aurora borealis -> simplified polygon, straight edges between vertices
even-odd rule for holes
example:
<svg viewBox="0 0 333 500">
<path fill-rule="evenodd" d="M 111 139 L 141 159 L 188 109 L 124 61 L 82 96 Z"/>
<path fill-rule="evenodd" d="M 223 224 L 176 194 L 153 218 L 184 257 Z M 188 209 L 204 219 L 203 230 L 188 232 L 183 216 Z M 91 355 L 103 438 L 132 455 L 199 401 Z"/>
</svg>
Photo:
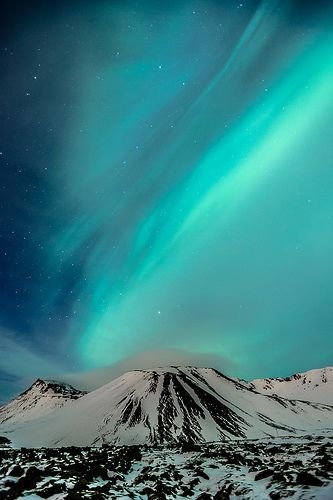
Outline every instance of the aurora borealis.
<svg viewBox="0 0 333 500">
<path fill-rule="evenodd" d="M 242 377 L 280 376 L 333 363 L 333 6 L 331 2 L 285 1 L 120 1 L 37 3 L 32 6 L 12 5 L 4 14 L 1 45 L 1 109 L 0 334 L 0 374 L 2 395 L 9 396 L 28 378 L 76 373 L 140 359 L 147 363 L 209 362 L 224 372 Z"/>
</svg>

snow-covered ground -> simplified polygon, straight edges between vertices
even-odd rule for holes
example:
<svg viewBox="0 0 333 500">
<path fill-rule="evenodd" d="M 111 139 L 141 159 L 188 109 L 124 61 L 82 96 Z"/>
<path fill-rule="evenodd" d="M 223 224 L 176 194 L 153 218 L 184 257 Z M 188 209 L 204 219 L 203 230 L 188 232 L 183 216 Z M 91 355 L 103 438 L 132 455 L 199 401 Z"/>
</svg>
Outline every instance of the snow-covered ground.
<svg viewBox="0 0 333 500">
<path fill-rule="evenodd" d="M 28 499 L 37 500 L 41 498 L 77 500 L 88 498 L 99 500 L 112 498 L 160 500 L 190 498 L 201 500 L 254 499 L 276 499 L 291 496 L 297 499 L 333 499 L 333 406 L 308 402 L 313 396 L 325 402 L 331 402 L 329 389 L 333 387 L 332 369 L 316 370 L 284 379 L 247 382 L 227 377 L 213 369 L 189 367 L 168 367 L 159 369 L 131 371 L 89 394 L 83 394 L 70 386 L 57 382 L 37 380 L 33 386 L 8 404 L 0 408 L 0 500 Z M 292 399 L 299 393 L 303 394 L 302 401 Z M 12 441 L 13 449 L 8 447 L 7 438 Z M 278 392 L 286 397 L 270 395 Z"/>
<path fill-rule="evenodd" d="M 78 500 L 82 498 L 103 499 L 111 498 L 160 500 L 190 498 L 203 500 L 242 499 L 277 499 L 291 496 L 296 499 L 332 499 L 333 485 L 333 447 L 331 437 L 304 437 L 257 440 L 243 440 L 169 448 L 164 447 L 150 448 L 143 446 L 128 447 L 72 448 L 25 450 L 0 450 L 2 465 L 0 476 L 0 498 L 7 499 L 17 498 L 35 500 L 42 498 Z"/>
</svg>

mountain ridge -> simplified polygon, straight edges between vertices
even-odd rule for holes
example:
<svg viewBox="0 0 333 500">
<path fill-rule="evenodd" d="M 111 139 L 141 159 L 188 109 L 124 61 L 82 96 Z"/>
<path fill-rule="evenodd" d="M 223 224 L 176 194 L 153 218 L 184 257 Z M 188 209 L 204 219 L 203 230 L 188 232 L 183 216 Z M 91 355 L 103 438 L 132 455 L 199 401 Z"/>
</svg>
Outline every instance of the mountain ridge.
<svg viewBox="0 0 333 500">
<path fill-rule="evenodd" d="M 333 366 L 328 366 L 321 368 L 313 369 L 303 372 L 299 372 L 287 377 L 280 377 L 259 379 L 255 379 L 249 382 L 244 381 L 247 386 L 264 394 L 271 395 L 275 395 L 289 399 L 303 400 L 325 404 L 333 405 Z"/>
<path fill-rule="evenodd" d="M 215 369 L 186 366 L 180 367 L 172 366 L 153 369 L 142 369 L 130 371 L 90 393 L 81 395 L 69 404 L 62 405 L 29 421 L 7 421 L 0 425 L 0 432 L 12 438 L 15 445 L 24 446 L 98 446 L 105 443 L 114 444 L 134 444 L 165 445 L 188 442 L 195 443 L 239 439 L 297 435 L 308 433 L 320 433 L 333 432 L 333 410 L 331 406 L 303 401 L 290 400 L 274 395 L 262 394 L 241 381 L 232 379 Z"/>
<path fill-rule="evenodd" d="M 21 393 L 15 398 L 5 405 L 0 406 L 0 425 L 9 421 L 13 423 L 22 423 L 37 419 L 77 399 L 86 393 L 77 389 L 66 383 L 53 380 L 46 380 L 41 378 L 37 378 L 30 387 Z"/>
</svg>

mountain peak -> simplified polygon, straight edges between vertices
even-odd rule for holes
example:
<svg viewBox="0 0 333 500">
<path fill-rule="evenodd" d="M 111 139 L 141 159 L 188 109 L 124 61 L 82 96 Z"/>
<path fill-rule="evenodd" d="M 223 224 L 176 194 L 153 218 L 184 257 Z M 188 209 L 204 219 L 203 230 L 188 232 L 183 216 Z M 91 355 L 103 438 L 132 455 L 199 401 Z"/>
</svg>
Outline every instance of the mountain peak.
<svg viewBox="0 0 333 500">
<path fill-rule="evenodd" d="M 162 366 L 150 368 L 135 369 L 134 372 L 155 373 L 161 374 L 170 373 L 183 373 L 184 371 L 199 370 L 206 370 L 211 371 L 214 369 L 210 368 L 199 367 L 192 365 L 165 365 L 167 366 Z"/>
<path fill-rule="evenodd" d="M 30 421 L 43 416 L 76 400 L 87 393 L 78 390 L 66 383 L 38 378 L 30 387 L 4 406 L 0 407 L 0 423 L 21 423 Z"/>
<path fill-rule="evenodd" d="M 47 392 L 53 392 L 54 394 L 61 395 L 73 398 L 71 399 L 76 399 L 86 393 L 85 391 L 81 391 L 75 388 L 67 383 L 55 380 L 38 378 L 30 387 L 30 388 L 25 391 L 20 395 L 25 394 L 30 391 L 35 389 L 40 390 L 41 394 L 45 394 Z"/>
</svg>

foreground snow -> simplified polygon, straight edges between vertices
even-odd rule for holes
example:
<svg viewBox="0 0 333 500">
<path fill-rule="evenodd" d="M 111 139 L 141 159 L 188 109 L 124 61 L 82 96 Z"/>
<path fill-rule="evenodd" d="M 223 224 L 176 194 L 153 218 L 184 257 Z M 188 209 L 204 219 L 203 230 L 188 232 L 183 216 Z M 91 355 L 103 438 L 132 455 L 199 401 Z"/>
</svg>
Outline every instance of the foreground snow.
<svg viewBox="0 0 333 500">
<path fill-rule="evenodd" d="M 187 497 L 200 500 L 245 499 L 276 499 L 289 496 L 296 499 L 331 499 L 333 491 L 333 447 L 331 438 L 306 436 L 299 438 L 282 438 L 259 441 L 243 440 L 168 448 L 149 448 L 145 446 L 119 447 L 41 449 L 19 450 L 0 450 L 2 465 L 0 476 L 0 498 L 5 499 L 20 498 L 28 499 L 50 498 L 54 500 L 90 498 L 97 499 L 117 498 L 128 499 L 178 499 Z"/>
</svg>

